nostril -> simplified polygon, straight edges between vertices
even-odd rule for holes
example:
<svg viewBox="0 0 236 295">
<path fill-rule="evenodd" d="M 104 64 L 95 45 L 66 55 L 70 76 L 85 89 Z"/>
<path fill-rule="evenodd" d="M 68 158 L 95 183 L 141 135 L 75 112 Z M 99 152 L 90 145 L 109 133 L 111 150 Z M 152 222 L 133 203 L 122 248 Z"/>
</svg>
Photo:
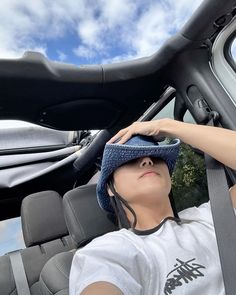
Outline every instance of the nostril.
<svg viewBox="0 0 236 295">
<path fill-rule="evenodd" d="M 152 166 L 153 164 L 152 158 L 151 160 L 149 157 L 144 157 L 146 158 L 143 158 L 141 162 L 141 166 L 145 166 L 148 165 Z"/>
<path fill-rule="evenodd" d="M 153 165 L 153 161 L 151 159 L 148 161 L 149 165 Z"/>
</svg>

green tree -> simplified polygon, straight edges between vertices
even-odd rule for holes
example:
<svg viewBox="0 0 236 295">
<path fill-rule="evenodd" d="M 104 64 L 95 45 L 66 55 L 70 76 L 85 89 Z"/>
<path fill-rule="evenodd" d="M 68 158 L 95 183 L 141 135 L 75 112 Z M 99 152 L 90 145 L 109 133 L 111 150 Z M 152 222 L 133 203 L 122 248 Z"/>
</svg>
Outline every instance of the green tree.
<svg viewBox="0 0 236 295">
<path fill-rule="evenodd" d="M 180 148 L 180 152 L 179 156 L 174 172 L 172 176 L 172 189 L 176 205 L 177 211 L 180 211 L 186 208 L 194 206 L 198 206 L 204 202 L 208 201 L 208 194 L 205 165 L 204 157 L 195 152 L 191 147 L 187 145 L 182 143 Z"/>
</svg>

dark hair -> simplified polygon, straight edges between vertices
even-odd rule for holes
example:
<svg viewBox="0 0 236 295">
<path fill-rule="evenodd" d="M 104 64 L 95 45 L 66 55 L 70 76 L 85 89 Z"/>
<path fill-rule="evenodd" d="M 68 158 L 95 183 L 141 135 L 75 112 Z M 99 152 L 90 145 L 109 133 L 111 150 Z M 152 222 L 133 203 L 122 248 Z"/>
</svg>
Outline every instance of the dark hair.
<svg viewBox="0 0 236 295">
<path fill-rule="evenodd" d="M 114 211 L 118 219 L 119 228 L 127 228 L 127 229 L 131 228 L 135 228 L 137 222 L 137 218 L 135 213 L 133 209 L 130 206 L 127 201 L 122 198 L 116 191 L 113 184 L 113 178 L 111 175 L 108 180 L 108 185 L 113 194 L 113 195 L 110 199 L 111 204 Z M 132 225 L 128 218 L 124 209 L 123 206 L 125 206 L 132 214 L 134 218 L 134 221 Z"/>
<path fill-rule="evenodd" d="M 124 228 L 128 229 L 130 228 L 134 229 L 137 223 L 137 217 L 134 210 L 131 208 L 127 201 L 122 198 L 116 191 L 113 184 L 114 180 L 112 174 L 109 178 L 107 183 L 114 196 L 110 197 L 110 199 L 111 205 L 113 209 L 118 220 L 118 224 L 119 228 Z M 175 204 L 172 190 L 171 189 L 169 196 L 171 206 L 173 211 L 174 217 L 179 218 L 176 208 Z M 128 218 L 124 209 L 123 206 L 125 206 L 132 214 L 134 218 L 132 225 Z"/>
</svg>

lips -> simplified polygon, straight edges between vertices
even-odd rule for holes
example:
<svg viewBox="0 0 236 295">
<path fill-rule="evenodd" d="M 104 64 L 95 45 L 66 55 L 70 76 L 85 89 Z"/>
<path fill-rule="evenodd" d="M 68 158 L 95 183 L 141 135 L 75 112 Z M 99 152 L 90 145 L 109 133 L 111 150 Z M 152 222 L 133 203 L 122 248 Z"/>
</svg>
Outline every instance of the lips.
<svg viewBox="0 0 236 295">
<path fill-rule="evenodd" d="M 145 171 L 140 177 L 141 179 L 141 177 L 151 174 L 149 175 L 153 174 L 157 175 L 158 173 L 157 172 L 152 170 L 147 170 L 149 171 Z"/>
</svg>

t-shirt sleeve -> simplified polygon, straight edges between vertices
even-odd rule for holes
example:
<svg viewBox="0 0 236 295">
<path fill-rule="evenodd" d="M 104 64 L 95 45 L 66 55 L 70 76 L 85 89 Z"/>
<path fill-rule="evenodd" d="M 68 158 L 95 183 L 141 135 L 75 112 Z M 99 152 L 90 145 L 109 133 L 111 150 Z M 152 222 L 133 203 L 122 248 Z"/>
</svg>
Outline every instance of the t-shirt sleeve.
<svg viewBox="0 0 236 295">
<path fill-rule="evenodd" d="M 180 218 L 183 219 L 200 221 L 204 221 L 208 223 L 213 224 L 212 214 L 211 210 L 210 201 L 207 202 L 202 204 L 198 207 L 194 207 L 186 209 L 180 212 L 179 213 Z"/>
<path fill-rule="evenodd" d="M 94 240 L 89 244 L 83 248 L 78 250 L 77 251 L 73 259 L 70 277 L 70 295 L 79 295 L 90 284 L 101 281 L 109 282 L 119 288 L 123 294 L 128 295 L 134 294 L 137 295 L 142 294 L 142 288 L 140 280 L 142 275 L 139 270 L 140 268 L 137 264 L 140 259 L 137 259 L 137 255 L 140 255 L 133 245 L 120 237 L 105 235 Z"/>
<path fill-rule="evenodd" d="M 198 207 L 194 207 L 186 209 L 180 212 L 179 211 L 179 216 L 181 219 L 196 220 L 200 221 L 204 221 L 212 225 L 213 223 L 213 219 L 212 214 L 210 201 L 207 202 L 202 204 Z M 236 210 L 234 207 L 234 211 L 236 215 Z"/>
</svg>

